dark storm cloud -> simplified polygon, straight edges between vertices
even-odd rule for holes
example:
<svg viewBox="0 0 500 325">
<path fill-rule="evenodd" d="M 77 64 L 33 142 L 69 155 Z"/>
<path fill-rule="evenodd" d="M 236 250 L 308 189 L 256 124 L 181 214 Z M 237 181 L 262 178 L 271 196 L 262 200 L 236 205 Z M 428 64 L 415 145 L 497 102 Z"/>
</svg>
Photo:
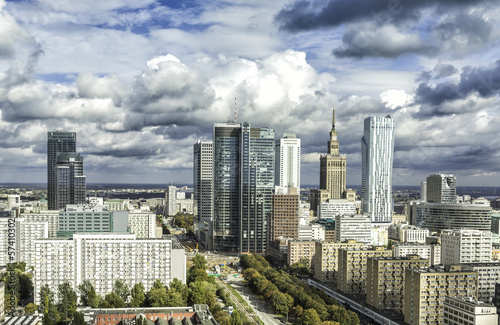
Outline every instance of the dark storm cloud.
<svg viewBox="0 0 500 325">
<path fill-rule="evenodd" d="M 458 71 L 453 65 L 449 64 L 437 63 L 433 70 L 425 71 L 424 71 L 420 74 L 416 80 L 417 81 L 423 82 L 427 82 L 433 79 L 447 78 L 457 73 Z"/>
<path fill-rule="evenodd" d="M 422 0 L 418 1 L 404 0 L 352 0 L 348 1 L 342 0 L 328 0 L 323 7 L 317 9 L 317 2 L 313 1 L 297 1 L 290 4 L 277 13 L 275 20 L 281 29 L 291 32 L 295 32 L 309 30 L 324 27 L 333 27 L 350 22 L 370 19 L 382 24 L 415 18 L 420 15 L 419 9 L 438 5 L 446 7 L 451 7 L 481 3 L 490 1 L 474 0 L 443 0 L 439 1 L 431 0 Z"/>
<path fill-rule="evenodd" d="M 342 39 L 343 45 L 332 51 L 333 55 L 338 58 L 352 57 L 357 58 L 362 58 L 367 56 L 393 58 L 409 53 L 425 54 L 429 55 L 438 52 L 435 47 L 427 45 L 422 42 L 417 34 L 407 34 L 401 33 L 398 29 L 391 25 L 383 26 L 379 28 L 373 24 L 369 24 L 362 26 L 356 24 L 353 26 L 349 26 L 345 32 Z"/>
<path fill-rule="evenodd" d="M 465 98 L 472 93 L 476 93 L 485 98 L 489 97 L 498 93 L 500 89 L 500 59 L 492 66 L 487 68 L 467 67 L 463 69 L 458 82 L 447 81 L 433 86 L 426 83 L 421 83 L 416 90 L 416 103 L 437 107 L 447 102 Z"/>
</svg>

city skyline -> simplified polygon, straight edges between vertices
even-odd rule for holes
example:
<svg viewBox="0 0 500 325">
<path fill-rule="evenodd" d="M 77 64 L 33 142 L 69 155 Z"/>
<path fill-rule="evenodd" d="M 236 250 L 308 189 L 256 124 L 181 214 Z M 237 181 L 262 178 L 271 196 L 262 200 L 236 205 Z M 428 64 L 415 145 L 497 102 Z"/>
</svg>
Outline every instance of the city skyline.
<svg viewBox="0 0 500 325">
<path fill-rule="evenodd" d="M 85 173 L 88 183 L 192 183 L 193 144 L 199 139 L 210 140 L 213 124 L 235 119 L 236 106 L 236 121 L 274 128 L 276 140 L 286 133 L 295 133 L 301 141 L 301 184 L 319 185 L 319 158 L 327 141 L 332 106 L 336 107 L 336 127 L 343 154 L 347 155 L 347 184 L 361 184 L 361 156 L 359 140 L 363 134 L 363 121 L 366 117 L 391 115 L 396 122 L 393 185 L 417 185 L 433 173 L 454 173 L 460 186 L 499 186 L 500 141 L 498 137 L 500 73 L 498 21 L 499 5 L 488 1 L 460 1 L 344 2 L 337 0 L 318 2 L 259 1 L 245 2 L 148 1 L 135 4 L 122 0 L 109 3 L 73 3 L 65 1 L 16 2 L 0 0 L 0 153 L 0 180 L 4 182 L 47 183 L 46 144 L 48 131 L 59 130 L 78 133 L 78 151 L 85 159 Z"/>
</svg>

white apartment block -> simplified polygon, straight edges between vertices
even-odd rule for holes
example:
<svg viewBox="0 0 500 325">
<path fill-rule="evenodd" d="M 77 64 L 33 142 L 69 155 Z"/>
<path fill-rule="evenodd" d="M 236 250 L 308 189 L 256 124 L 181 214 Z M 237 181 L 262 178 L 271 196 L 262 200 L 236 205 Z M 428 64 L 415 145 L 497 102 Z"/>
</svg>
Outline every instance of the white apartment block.
<svg viewBox="0 0 500 325">
<path fill-rule="evenodd" d="M 323 219 L 335 219 L 336 215 L 347 216 L 351 216 L 356 214 L 356 203 L 345 199 L 330 199 L 325 202 L 321 202 L 318 206 L 317 211 L 318 218 Z"/>
<path fill-rule="evenodd" d="M 301 139 L 296 138 L 296 134 L 284 133 L 283 138 L 275 140 L 275 166 L 276 170 L 275 175 L 275 182 L 276 186 L 300 188 L 300 161 Z"/>
<path fill-rule="evenodd" d="M 138 212 L 129 212 L 128 219 L 128 228 L 131 233 L 136 234 L 137 238 L 156 238 L 155 230 L 156 231 L 156 213 Z"/>
<path fill-rule="evenodd" d="M 415 226 L 407 225 L 403 227 L 402 228 L 399 234 L 400 238 L 399 237 L 400 242 L 421 243 L 425 243 L 426 241 L 426 237 L 429 236 L 429 229 L 419 228 Z"/>
<path fill-rule="evenodd" d="M 325 240 L 325 228 L 323 225 L 317 224 L 309 224 L 311 225 L 303 226 L 299 226 L 299 240 Z"/>
<path fill-rule="evenodd" d="M 337 215 L 335 219 L 335 240 L 342 242 L 348 240 L 355 240 L 358 242 L 367 243 L 371 243 L 371 234 L 372 224 L 370 216 L 360 215 L 351 215 L 349 216 Z"/>
<path fill-rule="evenodd" d="M 172 186 L 168 186 L 165 199 L 166 199 L 166 208 L 165 215 L 169 216 L 173 216 L 177 213 L 176 208 L 176 194 L 177 190 L 176 186 L 170 185 Z"/>
<path fill-rule="evenodd" d="M 176 199 L 176 203 L 175 208 L 176 212 L 185 213 L 194 214 L 194 201 L 193 199 L 189 199 L 183 198 L 185 199 Z"/>
<path fill-rule="evenodd" d="M 35 253 L 34 240 L 41 238 L 48 238 L 48 222 L 34 222 L 26 221 L 22 218 L 0 218 L 0 265 L 7 265 L 7 263 L 24 261 L 27 266 L 35 266 Z"/>
<path fill-rule="evenodd" d="M 135 234 L 74 234 L 73 238 L 64 240 L 48 239 L 35 240 L 35 246 L 36 256 L 34 286 L 35 292 L 40 292 L 41 287 L 47 284 L 55 293 L 59 284 L 68 281 L 74 289 L 85 280 L 89 280 L 93 285 L 97 293 L 103 296 L 111 291 L 116 280 L 121 278 L 129 287 L 141 282 L 148 291 L 157 279 L 167 285 L 172 279 L 172 268 L 174 264 L 176 269 L 185 269 L 185 253 L 173 260 L 173 239 L 137 239 Z M 35 303 L 40 304 L 39 295 L 35 295 Z M 181 281 L 185 283 L 185 271 L 184 276 Z"/>
<path fill-rule="evenodd" d="M 468 263 L 466 264 L 462 264 L 462 268 L 465 270 L 475 271 L 478 272 L 478 300 L 485 302 L 489 302 L 495 295 L 495 284 L 500 283 L 500 263 Z"/>
<path fill-rule="evenodd" d="M 37 213 L 21 213 L 21 217 L 27 222 L 48 222 L 48 238 L 57 238 L 57 232 L 59 228 L 59 210 L 44 210 L 46 211 L 41 211 Z"/>
<path fill-rule="evenodd" d="M 408 255 L 418 255 L 422 258 L 431 260 L 431 244 L 405 243 L 393 243 L 393 251 L 394 257 L 404 257 Z"/>
<path fill-rule="evenodd" d="M 455 230 L 443 230 L 441 236 L 441 244 L 442 248 L 441 255 L 441 263 L 447 265 L 465 263 L 486 263 L 491 261 L 492 255 L 492 237 L 491 232 L 468 229 L 457 229 Z"/>
<path fill-rule="evenodd" d="M 131 208 L 130 201 L 127 199 L 112 199 L 104 202 L 104 206 L 105 204 L 108 208 L 108 211 L 112 212 L 113 211 L 125 211 L 130 209 Z"/>
<path fill-rule="evenodd" d="M 469 297 L 445 297 L 444 305 L 444 313 L 443 324 L 448 325 L 498 325 L 498 319 L 497 308 L 491 304 L 475 300 Z"/>
</svg>

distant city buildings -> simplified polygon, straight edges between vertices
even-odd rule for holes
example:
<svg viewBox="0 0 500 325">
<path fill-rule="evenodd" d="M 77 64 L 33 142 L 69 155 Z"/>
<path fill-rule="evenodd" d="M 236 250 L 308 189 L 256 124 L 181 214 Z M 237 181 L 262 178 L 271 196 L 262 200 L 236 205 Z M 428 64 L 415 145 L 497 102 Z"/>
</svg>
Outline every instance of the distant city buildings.
<svg viewBox="0 0 500 325">
<path fill-rule="evenodd" d="M 394 140 L 394 132 L 395 126 L 394 121 L 389 115 L 385 117 L 369 117 L 364 120 L 364 134 L 361 141 L 362 171 L 362 185 L 361 192 L 363 213 L 369 215 L 374 223 L 388 223 L 392 222 L 392 213 L 393 209 L 392 198 L 392 174 L 393 162 Z"/>
</svg>

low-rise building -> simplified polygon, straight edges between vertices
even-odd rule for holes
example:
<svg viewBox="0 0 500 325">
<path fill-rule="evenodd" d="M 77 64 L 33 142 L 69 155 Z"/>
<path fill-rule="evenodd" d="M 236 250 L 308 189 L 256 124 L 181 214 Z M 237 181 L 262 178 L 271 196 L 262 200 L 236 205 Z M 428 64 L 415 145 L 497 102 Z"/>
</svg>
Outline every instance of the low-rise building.
<svg viewBox="0 0 500 325">
<path fill-rule="evenodd" d="M 475 300 L 470 297 L 445 297 L 444 306 L 444 311 L 443 324 L 450 325 L 498 325 L 498 318 L 497 309 L 494 305 L 487 303 Z"/>
</svg>

